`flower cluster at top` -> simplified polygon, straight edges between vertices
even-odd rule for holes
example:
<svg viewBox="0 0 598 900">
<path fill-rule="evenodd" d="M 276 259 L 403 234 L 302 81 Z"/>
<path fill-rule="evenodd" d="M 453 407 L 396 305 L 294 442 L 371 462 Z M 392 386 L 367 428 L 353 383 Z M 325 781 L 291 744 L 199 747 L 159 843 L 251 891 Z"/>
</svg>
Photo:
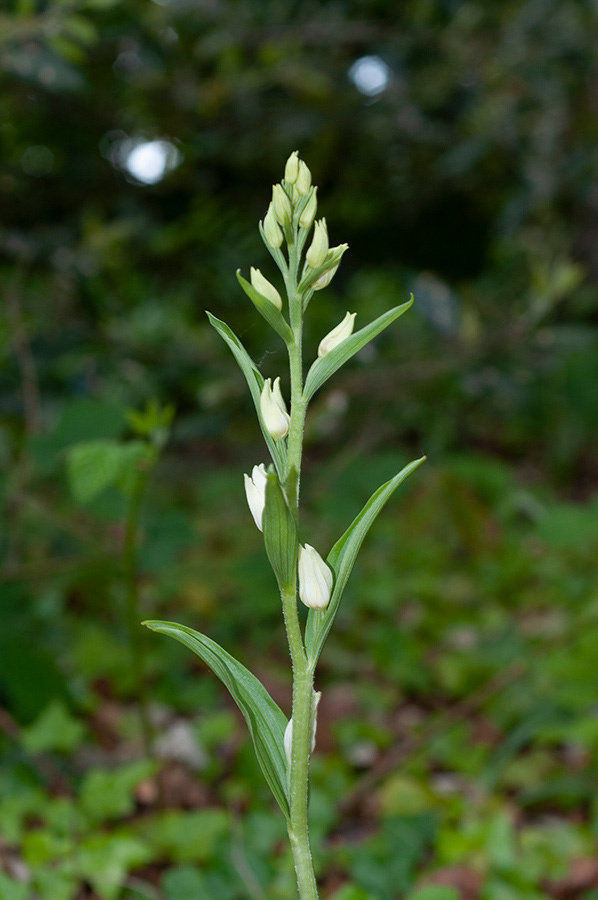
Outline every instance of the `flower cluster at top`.
<svg viewBox="0 0 598 900">
<path fill-rule="evenodd" d="M 273 186 L 272 198 L 260 227 L 262 238 L 282 274 L 287 296 L 287 309 L 281 291 L 257 268 L 251 266 L 249 283 L 237 273 L 241 285 L 258 310 L 291 348 L 299 343 L 303 316 L 314 293 L 331 284 L 348 244 L 330 247 L 327 225 L 324 218 L 317 219 L 317 188 L 313 184 L 310 170 L 295 150 L 287 159 L 282 182 Z M 299 597 L 308 607 L 322 609 L 328 605 L 332 587 L 332 572 L 314 548 L 307 544 L 298 548 Z M 259 402 L 259 413 L 264 430 L 274 442 L 284 441 L 289 433 L 291 418 L 281 389 L 280 378 L 264 380 Z M 244 476 L 248 503 L 257 526 L 262 529 L 267 473 L 263 464 L 253 468 L 252 476 Z M 356 314 L 347 312 L 342 321 L 320 340 L 317 360 L 322 360 L 352 335 Z"/>
</svg>

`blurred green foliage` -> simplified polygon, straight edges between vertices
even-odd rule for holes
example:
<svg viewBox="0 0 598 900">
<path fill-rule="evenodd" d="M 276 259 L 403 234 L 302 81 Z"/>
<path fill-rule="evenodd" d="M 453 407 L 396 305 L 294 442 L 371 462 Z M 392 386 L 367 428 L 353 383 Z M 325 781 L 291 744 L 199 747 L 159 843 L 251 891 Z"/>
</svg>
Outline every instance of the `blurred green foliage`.
<svg viewBox="0 0 598 900">
<path fill-rule="evenodd" d="M 349 308 L 360 326 L 415 293 L 415 307 L 316 396 L 308 423 L 304 528 L 326 551 L 376 487 L 420 451 L 431 459 L 384 512 L 364 550 L 321 664 L 322 705 L 311 802 L 324 896 L 339 900 L 449 900 L 471 896 L 492 900 L 596 896 L 598 718 L 596 714 L 598 338 L 597 318 L 598 10 L 595 0 L 434 0 L 317 2 L 17 0 L 0 10 L 0 284 L 0 500 L 5 528 L 0 538 L 0 900 L 260 898 L 287 900 L 295 895 L 282 829 L 237 716 L 219 687 L 173 643 L 151 637 L 148 664 L 160 761 L 142 759 L 127 636 L 122 550 L 129 480 L 157 448 L 163 451 L 142 506 L 137 580 L 143 615 L 173 615 L 207 632 L 257 671 L 284 705 L 288 699 L 287 663 L 275 586 L 242 494 L 241 473 L 265 458 L 241 377 L 206 322 L 206 308 L 230 323 L 267 375 L 276 374 L 280 349 L 237 286 L 235 269 L 269 265 L 256 228 L 288 153 L 297 147 L 313 171 L 333 241 L 351 244 L 334 283 L 311 304 L 307 355 Z M 164 175 L 149 184 L 128 171 L 135 148 L 160 140 Z"/>
</svg>

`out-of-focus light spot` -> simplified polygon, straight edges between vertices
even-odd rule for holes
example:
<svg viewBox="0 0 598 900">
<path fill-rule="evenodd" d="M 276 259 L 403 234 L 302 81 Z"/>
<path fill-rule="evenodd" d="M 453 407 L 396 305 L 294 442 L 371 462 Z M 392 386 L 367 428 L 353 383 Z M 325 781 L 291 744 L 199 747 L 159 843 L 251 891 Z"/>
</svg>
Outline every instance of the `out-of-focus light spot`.
<svg viewBox="0 0 598 900">
<path fill-rule="evenodd" d="M 181 163 L 183 156 L 172 141 L 164 138 L 152 140 L 147 140 L 140 137 L 132 138 L 121 130 L 112 130 L 103 135 L 98 146 L 103 157 L 109 160 L 115 168 L 125 172 L 130 180 L 138 184 L 155 184 L 162 180 L 168 172 L 174 169 Z"/>
<path fill-rule="evenodd" d="M 52 171 L 54 163 L 54 155 L 50 149 L 43 145 L 34 145 L 25 149 L 20 160 L 21 166 L 24 172 L 28 175 L 39 177 L 49 174 Z"/>
<path fill-rule="evenodd" d="M 172 142 L 163 139 L 148 141 L 124 137 L 121 132 L 111 132 L 100 142 L 100 148 L 103 154 L 108 157 L 114 166 L 124 170 L 136 181 L 143 184 L 155 184 L 162 180 L 167 173 L 178 166 L 182 158 L 181 154 Z"/>
<path fill-rule="evenodd" d="M 373 55 L 362 57 L 355 61 L 349 70 L 348 74 L 350 79 L 361 93 L 369 97 L 373 97 L 384 91 L 387 86 L 390 79 L 390 70 L 388 66 L 379 56 Z"/>
<path fill-rule="evenodd" d="M 125 167 L 130 174 L 139 181 L 146 184 L 154 184 L 163 179 L 164 175 L 178 163 L 179 154 L 174 145 L 167 141 L 161 140 L 155 140 L 139 144 L 131 150 L 126 158 Z"/>
</svg>

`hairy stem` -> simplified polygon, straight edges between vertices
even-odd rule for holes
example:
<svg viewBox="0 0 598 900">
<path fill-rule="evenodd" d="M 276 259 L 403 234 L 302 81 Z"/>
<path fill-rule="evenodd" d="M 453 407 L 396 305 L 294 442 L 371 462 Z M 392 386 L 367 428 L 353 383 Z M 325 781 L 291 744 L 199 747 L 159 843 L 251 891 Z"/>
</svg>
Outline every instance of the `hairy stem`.
<svg viewBox="0 0 598 900">
<path fill-rule="evenodd" d="M 293 732 L 289 780 L 290 798 L 290 816 L 288 822 L 288 831 L 293 855 L 300 900 L 317 900 L 318 894 L 310 846 L 308 816 L 309 762 L 311 747 L 311 715 L 313 688 L 313 674 L 309 668 L 302 639 L 297 606 L 297 585 L 295 577 L 292 585 L 282 595 L 284 617 L 293 669 L 293 697 L 292 710 Z M 291 416 L 288 439 L 288 464 L 285 488 L 291 512 L 298 519 L 298 514 L 303 438 L 306 408 L 303 398 L 302 341 L 302 320 L 301 299 L 297 291 L 297 276 L 299 260 L 299 250 L 296 240 L 289 244 L 289 267 L 286 279 L 291 327 L 295 341 L 288 347 L 290 368 Z"/>
</svg>

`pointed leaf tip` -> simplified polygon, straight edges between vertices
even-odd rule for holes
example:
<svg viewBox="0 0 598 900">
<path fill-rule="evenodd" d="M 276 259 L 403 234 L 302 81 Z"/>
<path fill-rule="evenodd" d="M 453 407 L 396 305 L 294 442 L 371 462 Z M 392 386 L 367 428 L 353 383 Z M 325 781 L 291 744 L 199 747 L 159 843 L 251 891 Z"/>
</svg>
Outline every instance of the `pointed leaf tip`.
<svg viewBox="0 0 598 900">
<path fill-rule="evenodd" d="M 427 458 L 423 457 L 410 463 L 391 479 L 380 487 L 373 494 L 345 532 L 330 551 L 326 561 L 335 574 L 334 586 L 329 605 L 323 610 L 310 610 L 305 633 L 305 643 L 310 665 L 315 667 L 325 641 L 336 616 L 342 596 L 363 541 L 376 518 L 398 486 Z"/>
<path fill-rule="evenodd" d="M 354 355 L 410 308 L 413 303 L 413 295 L 411 295 L 410 300 L 388 311 L 343 341 L 324 356 L 317 358 L 310 368 L 306 378 L 304 390 L 304 398 L 307 402 L 323 384 Z"/>
</svg>

